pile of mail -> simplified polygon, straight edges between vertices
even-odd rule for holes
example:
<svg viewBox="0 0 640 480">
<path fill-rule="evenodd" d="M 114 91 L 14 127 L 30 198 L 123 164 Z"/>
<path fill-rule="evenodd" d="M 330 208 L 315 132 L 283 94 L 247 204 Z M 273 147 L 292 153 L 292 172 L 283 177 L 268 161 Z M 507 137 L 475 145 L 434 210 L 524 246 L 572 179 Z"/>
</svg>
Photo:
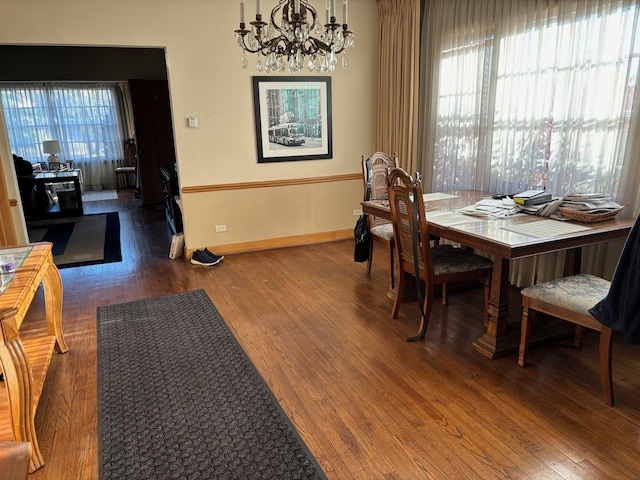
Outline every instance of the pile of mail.
<svg viewBox="0 0 640 480">
<path fill-rule="evenodd" d="M 521 206 L 517 204 L 510 197 L 505 197 L 503 198 L 484 198 L 472 205 L 462 208 L 458 211 L 467 215 L 482 217 L 501 218 L 514 215 L 521 211 Z"/>
<path fill-rule="evenodd" d="M 612 197 L 608 195 L 600 193 L 576 193 L 574 192 L 564 197 L 560 205 L 563 208 L 594 214 L 602 213 L 619 210 L 623 207 L 614 201 Z"/>
</svg>

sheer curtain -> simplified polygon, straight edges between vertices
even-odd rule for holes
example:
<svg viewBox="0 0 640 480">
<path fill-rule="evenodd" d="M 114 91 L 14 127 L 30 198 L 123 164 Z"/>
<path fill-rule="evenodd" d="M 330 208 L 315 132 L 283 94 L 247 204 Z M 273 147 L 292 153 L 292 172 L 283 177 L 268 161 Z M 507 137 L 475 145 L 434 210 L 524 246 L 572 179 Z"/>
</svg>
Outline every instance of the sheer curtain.
<svg viewBox="0 0 640 480">
<path fill-rule="evenodd" d="M 85 190 L 98 190 L 115 187 L 114 170 L 117 162 L 123 160 L 123 130 L 121 94 L 116 84 L 21 83 L 0 85 L 0 90 L 11 150 L 33 163 L 46 160 L 47 156 L 42 150 L 42 141 L 47 140 L 59 140 L 62 150 L 59 156 L 62 161 L 72 160 L 74 168 L 82 169 Z"/>
<path fill-rule="evenodd" d="M 419 170 L 417 159 L 418 87 L 419 64 L 420 8 L 419 0 L 378 0 L 379 22 L 379 64 L 377 100 L 378 109 L 377 116 L 377 148 L 391 155 L 396 152 L 401 167 L 410 172 L 415 172 Z"/>
<path fill-rule="evenodd" d="M 435 191 L 478 189 L 491 193 L 510 194 L 533 188 L 546 188 L 559 197 L 574 191 L 611 193 L 621 203 L 631 204 L 624 214 L 635 215 L 640 208 L 638 196 L 637 113 L 635 91 L 640 55 L 640 39 L 636 35 L 639 22 L 638 1 L 625 0 L 434 0 L 428 2 L 424 13 L 421 52 L 421 141 L 419 148 L 425 182 Z M 557 277 L 561 274 L 562 254 L 552 254 L 511 263 L 511 282 L 520 286 Z M 610 277 L 622 245 L 617 245 L 594 247 L 583 254 L 583 270 Z"/>
</svg>

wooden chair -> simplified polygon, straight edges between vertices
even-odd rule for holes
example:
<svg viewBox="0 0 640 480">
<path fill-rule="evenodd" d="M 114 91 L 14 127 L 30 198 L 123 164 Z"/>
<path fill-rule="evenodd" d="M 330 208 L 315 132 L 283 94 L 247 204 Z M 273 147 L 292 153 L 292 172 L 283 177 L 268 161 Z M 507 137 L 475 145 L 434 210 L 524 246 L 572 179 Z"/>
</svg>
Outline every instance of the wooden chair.
<svg viewBox="0 0 640 480">
<path fill-rule="evenodd" d="M 604 400 L 607 405 L 613 405 L 613 396 L 611 362 L 612 329 L 601 324 L 589 313 L 589 309 L 606 296 L 610 288 L 610 282 L 596 276 L 585 274 L 580 274 L 566 277 L 524 288 L 522 292 L 523 313 L 521 327 L 521 339 L 517 364 L 524 367 L 527 363 L 528 344 L 531 325 L 531 311 L 541 312 L 577 325 L 574 343 L 575 348 L 580 348 L 582 332 L 582 326 L 600 332 L 599 352 L 600 360 L 600 374 Z"/>
<path fill-rule="evenodd" d="M 494 263 L 489 259 L 474 253 L 465 248 L 460 248 L 449 245 L 431 245 L 424 205 L 421 182 L 418 173 L 413 177 L 400 168 L 394 168 L 388 173 L 387 180 L 391 214 L 394 230 L 399 272 L 397 286 L 397 292 L 392 310 L 392 317 L 396 319 L 403 299 L 404 286 L 411 276 L 418 278 L 424 283 L 424 289 L 421 326 L 417 335 L 409 339 L 410 341 L 424 338 L 428 324 L 434 297 L 434 286 L 458 281 L 479 280 L 484 283 L 484 323 L 488 322 L 487 311 L 489 296 L 489 281 Z"/>
<path fill-rule="evenodd" d="M 366 159 L 362 156 L 362 168 L 365 193 L 369 189 L 369 199 L 374 200 L 380 200 L 388 198 L 386 179 L 386 174 L 388 169 L 397 167 L 397 158 L 395 152 L 391 158 L 386 154 L 382 152 L 376 152 Z M 369 219 L 370 237 L 369 256 L 366 267 L 366 273 L 370 274 L 372 262 L 373 248 L 373 242 L 376 241 L 384 245 L 388 253 L 389 289 L 392 290 L 395 286 L 395 271 L 394 253 L 395 243 L 392 224 L 388 220 L 371 215 L 367 215 Z"/>
<path fill-rule="evenodd" d="M 604 401 L 608 406 L 613 406 L 614 400 L 612 378 L 612 330 L 623 332 L 626 343 L 640 343 L 640 297 L 638 293 L 640 286 L 640 219 L 638 216 L 629 234 L 617 265 L 611 282 L 595 276 L 586 274 L 578 274 L 534 285 L 523 289 L 522 294 L 523 311 L 518 362 L 520 366 L 526 366 L 531 320 L 531 312 L 541 312 L 573 323 L 577 326 L 573 345 L 579 349 L 584 327 L 600 332 L 599 349 L 600 375 Z"/>
<path fill-rule="evenodd" d="M 120 190 L 121 186 L 136 186 L 137 168 L 137 154 L 135 142 L 133 139 L 129 139 L 124 142 L 124 159 L 121 165 L 115 168 L 115 178 L 116 190 Z M 124 181 L 121 179 L 124 175 Z"/>
</svg>

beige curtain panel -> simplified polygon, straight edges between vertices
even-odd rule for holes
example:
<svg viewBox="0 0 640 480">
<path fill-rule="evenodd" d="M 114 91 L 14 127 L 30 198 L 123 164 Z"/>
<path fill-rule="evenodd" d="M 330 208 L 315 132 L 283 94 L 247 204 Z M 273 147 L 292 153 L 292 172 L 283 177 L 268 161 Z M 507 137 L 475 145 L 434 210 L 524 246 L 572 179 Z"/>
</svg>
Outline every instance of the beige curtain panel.
<svg viewBox="0 0 640 480">
<path fill-rule="evenodd" d="M 377 95 L 377 139 L 378 149 L 390 155 L 397 153 L 399 166 L 409 172 L 419 172 L 417 157 L 418 83 L 419 67 L 420 5 L 420 0 L 378 0 L 379 18 L 379 71 Z"/>
</svg>

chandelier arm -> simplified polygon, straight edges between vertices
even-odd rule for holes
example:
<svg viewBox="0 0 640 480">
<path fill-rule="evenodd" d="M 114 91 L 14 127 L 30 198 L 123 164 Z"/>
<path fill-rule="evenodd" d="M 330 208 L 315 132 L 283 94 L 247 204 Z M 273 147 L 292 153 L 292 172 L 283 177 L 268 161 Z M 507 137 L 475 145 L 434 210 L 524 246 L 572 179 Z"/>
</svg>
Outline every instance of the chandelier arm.
<svg viewBox="0 0 640 480">
<path fill-rule="evenodd" d="M 307 39 L 303 47 L 303 51 L 306 55 L 313 54 L 317 54 L 318 52 L 322 52 L 331 53 L 332 51 L 336 54 L 342 53 L 347 47 L 347 42 L 343 40 L 343 44 L 341 48 L 333 50 L 332 45 L 326 43 L 314 37 L 309 37 L 311 38 Z M 313 44 L 313 47 L 307 47 L 307 43 Z M 351 33 L 347 31 L 346 33 Z M 347 36 L 345 36 L 346 41 Z"/>
<path fill-rule="evenodd" d="M 258 47 L 254 49 L 250 48 L 248 44 L 247 46 L 246 35 L 250 32 L 247 30 L 236 30 L 235 32 L 240 36 L 241 40 L 241 48 L 245 51 L 251 53 L 256 53 L 260 51 L 264 48 L 262 41 L 257 38 L 258 42 Z"/>
<path fill-rule="evenodd" d="M 275 18 L 279 11 L 282 10 L 282 16 L 284 20 L 285 6 L 289 7 L 288 6 L 289 0 L 279 0 L 278 5 L 272 10 L 270 15 L 271 21 L 270 26 L 282 34 L 284 34 L 279 24 Z"/>
<path fill-rule="evenodd" d="M 317 12 L 314 7 L 307 2 L 304 3 L 303 4 L 301 0 L 301 11 L 304 7 L 304 9 L 310 12 L 311 17 L 312 21 L 310 22 L 309 23 L 309 28 L 310 30 L 314 28 L 316 24 L 318 16 L 317 17 Z M 306 11 L 304 15 L 302 16 L 306 18 Z"/>
<path fill-rule="evenodd" d="M 278 56 L 285 55 L 289 56 L 290 54 L 287 44 L 284 37 L 280 36 L 272 39 L 262 44 L 263 55 L 267 56 L 268 55 L 273 52 Z"/>
</svg>

